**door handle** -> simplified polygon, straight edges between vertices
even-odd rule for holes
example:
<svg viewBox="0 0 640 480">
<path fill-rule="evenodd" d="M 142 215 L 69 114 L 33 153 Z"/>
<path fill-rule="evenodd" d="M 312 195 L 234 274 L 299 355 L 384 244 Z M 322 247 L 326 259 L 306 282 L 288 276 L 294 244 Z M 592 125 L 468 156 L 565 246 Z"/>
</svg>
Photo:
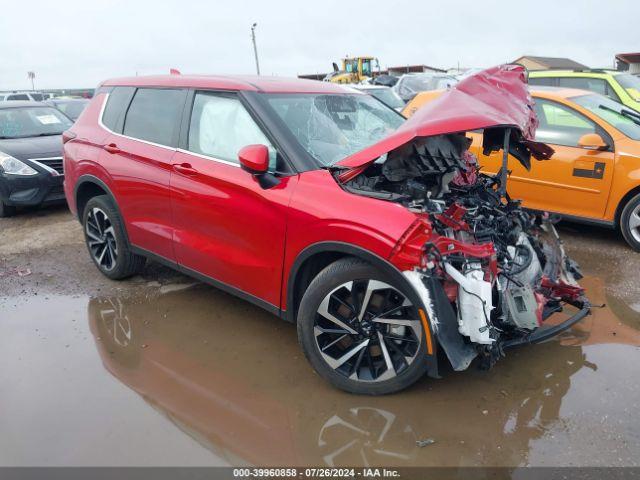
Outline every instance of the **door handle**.
<svg viewBox="0 0 640 480">
<path fill-rule="evenodd" d="M 184 163 L 180 164 L 174 164 L 173 166 L 174 170 L 184 175 L 189 176 L 194 176 L 198 174 L 198 171 L 191 166 L 191 164 L 187 163 Z"/>
<path fill-rule="evenodd" d="M 112 143 L 106 145 L 105 146 L 104 144 L 103 149 L 112 154 L 122 153 L 121 152 L 121 151 L 117 146 L 116 144 Z"/>
</svg>

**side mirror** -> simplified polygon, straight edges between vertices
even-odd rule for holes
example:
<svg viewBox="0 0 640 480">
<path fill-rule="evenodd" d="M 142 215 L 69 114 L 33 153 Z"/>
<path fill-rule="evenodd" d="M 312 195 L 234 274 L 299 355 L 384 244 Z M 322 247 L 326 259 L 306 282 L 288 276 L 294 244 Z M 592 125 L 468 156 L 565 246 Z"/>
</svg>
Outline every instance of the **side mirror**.
<svg viewBox="0 0 640 480">
<path fill-rule="evenodd" d="M 578 146 L 585 149 L 592 150 L 608 150 L 608 145 L 604 141 L 600 135 L 596 133 L 590 133 L 582 136 L 578 141 Z"/>
<path fill-rule="evenodd" d="M 239 161 L 242 169 L 254 175 L 260 175 L 264 174 L 268 171 L 269 163 L 269 153 L 268 149 L 265 145 L 257 144 L 252 145 L 248 145 L 242 148 L 238 153 Z"/>
<path fill-rule="evenodd" d="M 269 164 L 269 149 L 264 145 L 260 144 L 246 145 L 238 152 L 238 156 L 241 168 L 251 174 L 263 189 L 269 189 L 277 186 L 280 182 L 278 177 L 268 172 Z"/>
</svg>

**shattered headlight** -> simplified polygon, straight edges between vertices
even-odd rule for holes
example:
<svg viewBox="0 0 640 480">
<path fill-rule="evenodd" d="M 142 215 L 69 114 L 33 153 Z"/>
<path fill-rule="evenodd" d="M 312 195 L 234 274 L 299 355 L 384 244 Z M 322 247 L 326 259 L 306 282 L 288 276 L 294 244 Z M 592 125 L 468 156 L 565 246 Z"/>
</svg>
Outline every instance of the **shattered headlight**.
<svg viewBox="0 0 640 480">
<path fill-rule="evenodd" d="M 0 167 L 4 173 L 8 174 L 17 175 L 35 175 L 39 173 L 31 167 L 23 162 L 5 153 L 0 152 Z"/>
</svg>

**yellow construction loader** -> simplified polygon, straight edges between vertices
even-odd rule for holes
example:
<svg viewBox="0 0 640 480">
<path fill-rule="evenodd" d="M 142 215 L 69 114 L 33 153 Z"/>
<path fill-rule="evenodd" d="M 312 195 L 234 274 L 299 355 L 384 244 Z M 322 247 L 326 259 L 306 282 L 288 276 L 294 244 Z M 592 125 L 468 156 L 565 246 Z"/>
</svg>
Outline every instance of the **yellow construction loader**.
<svg viewBox="0 0 640 480">
<path fill-rule="evenodd" d="M 342 69 L 339 69 L 335 61 L 333 64 L 334 71 L 326 76 L 323 81 L 346 84 L 351 83 L 359 83 L 374 76 L 373 65 L 375 62 L 376 70 L 380 70 L 378 59 L 374 57 L 367 56 L 350 57 L 342 58 Z"/>
</svg>

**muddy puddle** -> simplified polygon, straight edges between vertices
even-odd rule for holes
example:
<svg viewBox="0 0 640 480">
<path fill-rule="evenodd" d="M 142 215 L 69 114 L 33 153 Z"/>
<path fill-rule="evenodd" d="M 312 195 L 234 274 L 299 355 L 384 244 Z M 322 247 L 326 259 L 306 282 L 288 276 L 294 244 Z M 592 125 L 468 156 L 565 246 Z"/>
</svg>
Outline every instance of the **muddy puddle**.
<svg viewBox="0 0 640 480">
<path fill-rule="evenodd" d="M 568 333 L 545 344 L 514 351 L 491 371 L 444 372 L 441 380 L 424 379 L 408 390 L 391 396 L 374 398 L 345 394 L 324 383 L 308 365 L 299 348 L 294 327 L 238 299 L 201 284 L 148 285 L 141 294 L 99 297 L 52 295 L 0 298 L 0 432 L 0 465 L 390 465 L 401 466 L 426 465 L 638 465 L 640 457 L 640 389 L 640 315 L 624 302 L 605 295 L 601 280 L 587 277 L 584 282 L 594 303 L 608 303 Z M 420 448 L 416 441 L 429 439 L 436 442 Z"/>
</svg>

